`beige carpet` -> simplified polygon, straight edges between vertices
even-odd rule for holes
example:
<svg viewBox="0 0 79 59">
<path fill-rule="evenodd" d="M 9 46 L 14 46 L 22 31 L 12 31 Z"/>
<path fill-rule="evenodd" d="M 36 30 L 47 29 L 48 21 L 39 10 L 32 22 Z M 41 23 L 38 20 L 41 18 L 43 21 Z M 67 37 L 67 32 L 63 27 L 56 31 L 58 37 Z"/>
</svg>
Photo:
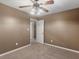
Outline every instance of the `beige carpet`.
<svg viewBox="0 0 79 59">
<path fill-rule="evenodd" d="M 46 45 L 35 43 L 37 44 L 33 44 L 29 47 L 23 49 L 15 52 L 13 53 L 11 53 L 2 57 L 0 57 L 0 59 L 79 59 L 79 54 L 71 52 L 64 50 L 53 47 L 51 47 Z"/>
</svg>

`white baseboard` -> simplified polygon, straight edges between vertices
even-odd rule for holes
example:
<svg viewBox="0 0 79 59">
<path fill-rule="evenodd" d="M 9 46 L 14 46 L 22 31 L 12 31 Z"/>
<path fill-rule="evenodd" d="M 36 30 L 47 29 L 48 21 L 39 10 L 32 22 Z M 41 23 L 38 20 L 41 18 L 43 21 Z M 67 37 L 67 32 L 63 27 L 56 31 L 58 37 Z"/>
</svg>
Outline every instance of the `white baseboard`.
<svg viewBox="0 0 79 59">
<path fill-rule="evenodd" d="M 2 56 L 4 56 L 11 53 L 15 52 L 24 48 L 31 46 L 31 44 L 28 44 L 28 45 L 15 49 L 2 54 L 0 54 L 0 58 Z"/>
<path fill-rule="evenodd" d="M 18 48 L 8 52 L 1 54 L 0 53 L 0 57 L 3 56 L 4 56 L 11 53 L 15 52 L 24 48 L 31 46 L 31 44 L 28 44 L 28 45 Z M 69 51 L 76 53 L 78 53 L 79 55 L 79 51 L 74 50 L 62 47 L 50 44 L 45 43 L 43 44 L 48 45 L 54 47 L 61 49 L 63 49 Z"/>
<path fill-rule="evenodd" d="M 66 48 L 54 45 L 45 43 L 43 44 L 48 45 L 54 47 L 61 49 L 63 49 L 71 52 L 78 53 L 79 55 L 79 51 Z"/>
</svg>

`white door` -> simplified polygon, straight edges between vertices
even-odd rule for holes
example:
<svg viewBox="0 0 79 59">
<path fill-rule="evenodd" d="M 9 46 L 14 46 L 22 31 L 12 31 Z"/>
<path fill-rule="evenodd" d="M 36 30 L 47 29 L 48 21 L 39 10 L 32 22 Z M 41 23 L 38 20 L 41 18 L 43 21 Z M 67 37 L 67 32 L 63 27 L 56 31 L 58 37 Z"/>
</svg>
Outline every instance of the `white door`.
<svg viewBox="0 0 79 59">
<path fill-rule="evenodd" d="M 44 20 L 40 20 L 36 22 L 36 41 L 40 43 L 44 43 Z"/>
</svg>

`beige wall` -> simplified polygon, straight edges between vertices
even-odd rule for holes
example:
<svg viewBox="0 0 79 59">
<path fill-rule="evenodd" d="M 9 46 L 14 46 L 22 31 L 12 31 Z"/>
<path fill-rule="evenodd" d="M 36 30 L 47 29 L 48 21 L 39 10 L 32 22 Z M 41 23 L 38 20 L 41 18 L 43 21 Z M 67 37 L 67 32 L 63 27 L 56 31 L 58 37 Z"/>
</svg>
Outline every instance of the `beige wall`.
<svg viewBox="0 0 79 59">
<path fill-rule="evenodd" d="M 66 48 L 74 49 L 75 50 L 79 50 L 79 8 L 77 9 L 76 9 L 68 11 L 63 12 L 56 14 L 52 14 L 45 17 L 44 16 L 45 20 L 45 43 L 54 44 L 55 45 L 62 46 Z M 52 41 L 54 42 L 51 42 Z"/>
<path fill-rule="evenodd" d="M 0 54 L 4 53 L 11 50 L 24 46 L 28 44 L 29 44 L 29 30 L 28 32 L 29 26 L 29 20 L 27 15 L 23 12 L 17 10 L 9 7 L 2 4 L 0 4 Z M 16 44 L 16 43 L 18 43 L 17 47 Z"/>
</svg>

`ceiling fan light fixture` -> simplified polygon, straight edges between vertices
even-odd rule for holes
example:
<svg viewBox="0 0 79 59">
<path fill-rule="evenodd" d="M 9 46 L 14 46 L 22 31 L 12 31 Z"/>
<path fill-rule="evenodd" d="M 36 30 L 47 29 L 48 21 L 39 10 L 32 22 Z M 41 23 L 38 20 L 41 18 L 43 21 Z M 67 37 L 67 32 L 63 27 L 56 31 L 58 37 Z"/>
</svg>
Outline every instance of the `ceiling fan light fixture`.
<svg viewBox="0 0 79 59">
<path fill-rule="evenodd" d="M 39 8 L 37 9 L 33 8 L 30 13 L 32 15 L 41 15 L 41 14 L 45 12 L 43 10 Z"/>
<path fill-rule="evenodd" d="M 38 9 L 37 14 L 38 15 L 40 15 L 45 12 L 41 9 Z"/>
<path fill-rule="evenodd" d="M 33 8 L 30 13 L 32 15 L 34 15 L 36 12 L 35 8 Z"/>
</svg>

